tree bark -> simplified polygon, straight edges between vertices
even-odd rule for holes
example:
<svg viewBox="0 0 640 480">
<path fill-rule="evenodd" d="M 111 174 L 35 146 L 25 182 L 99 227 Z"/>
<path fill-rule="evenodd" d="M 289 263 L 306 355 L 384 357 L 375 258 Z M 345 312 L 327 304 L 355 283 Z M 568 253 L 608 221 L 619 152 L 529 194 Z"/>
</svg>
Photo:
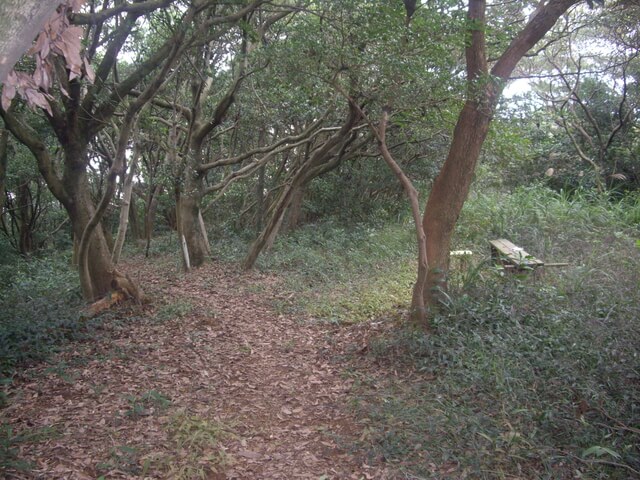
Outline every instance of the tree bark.
<svg viewBox="0 0 640 480">
<path fill-rule="evenodd" d="M 265 209 L 265 174 L 266 168 L 264 165 L 259 168 L 258 175 L 258 179 L 255 192 L 256 198 L 256 213 L 255 228 L 258 233 L 262 230 L 264 221 Z"/>
<path fill-rule="evenodd" d="M 386 128 L 388 121 L 388 113 L 385 109 L 380 122 L 380 126 L 376 129 L 372 127 L 376 136 L 378 137 L 380 151 L 386 163 L 399 180 L 409 200 L 415 225 L 418 251 L 418 265 L 417 280 L 413 287 L 412 298 L 410 313 L 410 319 L 414 325 L 428 332 L 429 326 L 427 319 L 427 311 L 423 294 L 428 274 L 428 256 L 426 246 L 426 236 L 424 228 L 421 221 L 421 216 L 418 193 L 411 181 L 402 170 L 393 157 L 388 149 L 386 142 Z"/>
<path fill-rule="evenodd" d="M 8 74 L 23 54 L 31 45 L 34 39 L 41 30 L 48 18 L 54 13 L 60 2 L 56 1 L 30 0 L 3 0 L 0 4 L 0 43 L 0 83 L 4 82 Z"/>
<path fill-rule="evenodd" d="M 477 161 L 490 124 L 490 117 L 472 101 L 468 101 L 461 112 L 455 128 L 451 147 L 447 158 L 438 176 L 434 182 L 428 199 L 423 219 L 423 227 L 426 234 L 426 246 L 429 269 L 423 292 L 426 304 L 435 305 L 444 299 L 444 294 L 447 290 L 447 276 L 449 265 L 449 254 L 451 239 L 458 218 L 468 194 Z"/>
<path fill-rule="evenodd" d="M 8 143 L 9 131 L 3 128 L 0 131 L 0 215 L 2 211 L 2 205 L 4 205 L 6 183 L 6 174 L 8 163 Z"/>
<path fill-rule="evenodd" d="M 26 178 L 21 181 L 17 188 L 16 197 L 16 206 L 15 204 L 17 224 L 19 236 L 19 250 L 21 255 L 26 256 L 30 255 L 34 251 L 33 228 L 34 212 L 33 197 L 30 188 L 30 179 Z"/>
<path fill-rule="evenodd" d="M 162 190 L 162 185 L 157 185 L 152 189 L 150 191 L 148 200 L 146 204 L 145 215 L 145 225 L 144 223 L 146 244 L 145 251 L 145 257 L 148 257 L 155 223 L 155 218 L 159 201 L 160 194 Z"/>
<path fill-rule="evenodd" d="M 136 199 L 135 201 L 136 192 L 134 191 L 130 200 L 131 204 L 129 208 L 129 228 L 132 237 L 136 240 L 144 240 L 145 238 L 144 231 L 141 229 L 139 217 L 139 213 L 136 207 Z"/>
<path fill-rule="evenodd" d="M 302 212 L 305 194 L 307 189 L 305 185 L 302 185 L 295 190 L 292 195 L 291 202 L 288 208 L 286 216 L 286 232 L 290 232 L 293 231 L 299 227 L 302 217 Z"/>
<path fill-rule="evenodd" d="M 184 239 L 189 257 L 189 262 L 184 261 L 183 266 L 186 270 L 199 267 L 203 265 L 207 259 L 208 253 L 208 248 L 200 226 L 199 215 L 200 215 L 201 195 L 198 194 L 198 184 L 201 183 L 201 179 L 197 178 L 184 183 L 188 190 L 185 192 L 181 192 L 177 207 L 179 242 Z"/>
<path fill-rule="evenodd" d="M 126 236 L 129 218 L 129 212 L 131 203 L 133 188 L 133 179 L 135 175 L 139 153 L 138 148 L 134 148 L 134 150 L 129 171 L 126 176 L 124 182 L 122 204 L 119 219 L 119 224 L 117 236 L 114 245 L 112 256 L 112 261 L 114 265 L 118 264 L 119 260 Z"/>
<path fill-rule="evenodd" d="M 469 42 L 465 52 L 467 64 L 467 99 L 456 124 L 449 153 L 439 174 L 435 180 L 428 199 L 423 219 L 423 226 L 426 233 L 429 269 L 423 292 L 426 305 L 435 306 L 445 298 L 451 238 L 458 218 L 468 194 L 477 162 L 490 125 L 501 89 L 522 57 L 553 27 L 561 15 L 581 0 L 552 0 L 541 6 L 510 44 L 489 72 L 486 56 L 485 33 L 486 0 L 470 0 L 468 10 Z"/>
<path fill-rule="evenodd" d="M 97 223 L 87 246 L 87 252 L 84 264 L 81 254 L 81 239 L 95 213 L 95 209 L 91 195 L 86 173 L 84 171 L 78 175 L 68 179 L 67 186 L 70 195 L 75 200 L 65 207 L 71 220 L 74 236 L 77 240 L 77 249 L 78 255 L 76 255 L 79 270 L 84 269 L 86 273 L 79 276 L 83 295 L 86 300 L 92 301 L 110 292 L 114 269 L 111 260 L 111 253 L 101 224 Z"/>
</svg>

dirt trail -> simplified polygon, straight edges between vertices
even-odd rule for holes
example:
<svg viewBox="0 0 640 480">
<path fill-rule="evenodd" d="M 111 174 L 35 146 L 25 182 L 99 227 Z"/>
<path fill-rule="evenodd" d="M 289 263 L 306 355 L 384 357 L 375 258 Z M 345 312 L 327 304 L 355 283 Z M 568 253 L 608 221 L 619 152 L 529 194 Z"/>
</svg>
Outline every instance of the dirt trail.
<svg viewBox="0 0 640 480">
<path fill-rule="evenodd" d="M 145 286 L 146 293 L 156 300 L 153 309 L 119 325 L 116 319 L 105 322 L 104 340 L 80 343 L 51 361 L 20 374 L 10 391 L 10 406 L 0 413 L 18 432 L 53 426 L 54 433 L 23 444 L 19 455 L 35 465 L 29 474 L 12 473 L 9 478 L 83 479 L 91 478 L 185 478 L 274 479 L 349 479 L 392 478 L 389 474 L 365 464 L 366 459 L 349 451 L 360 430 L 348 410 L 350 383 L 339 362 L 339 350 L 329 327 L 275 313 L 270 302 L 280 292 L 278 280 L 261 274 L 241 274 L 219 264 L 211 264 L 187 276 L 166 273 L 176 268 L 140 261 L 129 264 L 126 269 Z M 222 428 L 226 433 L 219 437 L 215 432 Z M 222 458 L 224 465 L 212 468 Z M 206 439 L 217 438 L 219 445 Z"/>
</svg>

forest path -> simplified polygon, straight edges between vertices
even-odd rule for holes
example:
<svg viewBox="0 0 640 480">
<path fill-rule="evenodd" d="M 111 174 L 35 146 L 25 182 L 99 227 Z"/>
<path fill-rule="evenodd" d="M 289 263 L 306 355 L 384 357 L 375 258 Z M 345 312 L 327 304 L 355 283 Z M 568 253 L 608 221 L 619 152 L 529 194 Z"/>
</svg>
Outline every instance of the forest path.
<svg viewBox="0 0 640 480">
<path fill-rule="evenodd" d="M 19 474 L 11 478 L 126 478 L 335 479 L 390 478 L 386 472 L 366 465 L 365 458 L 348 450 L 362 432 L 349 412 L 348 394 L 352 385 L 340 362 L 342 346 L 350 342 L 334 327 L 279 314 L 273 310 L 273 298 L 282 295 L 280 279 L 257 273 L 242 273 L 215 262 L 187 275 L 176 274 L 173 261 L 148 261 L 136 258 L 124 267 L 155 301 L 139 318 L 119 322 L 117 318 L 103 320 L 101 338 L 75 345 L 46 364 L 21 372 L 10 392 L 10 406 L 1 413 L 17 432 L 52 427 L 55 433 L 24 443 L 19 455 L 35 465 L 29 474 Z"/>
</svg>

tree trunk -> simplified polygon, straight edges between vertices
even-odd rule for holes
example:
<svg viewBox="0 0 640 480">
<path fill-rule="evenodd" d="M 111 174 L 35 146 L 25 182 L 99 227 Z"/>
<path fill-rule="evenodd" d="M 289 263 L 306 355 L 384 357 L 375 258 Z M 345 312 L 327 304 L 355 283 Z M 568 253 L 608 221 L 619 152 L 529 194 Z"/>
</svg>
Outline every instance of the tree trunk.
<svg viewBox="0 0 640 480">
<path fill-rule="evenodd" d="M 416 237 L 418 252 L 418 263 L 417 280 L 413 287 L 410 318 L 414 326 L 421 328 L 425 331 L 429 331 L 429 325 L 427 319 L 427 312 L 423 293 L 428 275 L 428 261 L 426 237 L 425 230 L 421 222 L 418 192 L 411 181 L 402 170 L 393 157 L 388 149 L 386 142 L 386 131 L 389 115 L 386 109 L 383 112 L 379 127 L 377 129 L 370 125 L 379 141 L 379 148 L 384 160 L 400 182 L 409 200 L 416 231 Z"/>
<path fill-rule="evenodd" d="M 2 210 L 2 205 L 4 205 L 5 193 L 5 188 L 6 174 L 8 163 L 8 143 L 9 131 L 5 129 L 0 129 L 0 214 Z"/>
<path fill-rule="evenodd" d="M 162 185 L 157 185 L 152 189 L 150 190 L 149 197 L 146 204 L 145 215 L 145 236 L 146 242 L 145 253 L 145 257 L 149 257 L 149 252 L 151 241 L 152 240 L 156 213 L 159 201 L 160 193 L 162 189 Z"/>
<path fill-rule="evenodd" d="M 112 261 L 114 265 L 118 264 L 119 260 L 126 236 L 128 224 L 130 207 L 133 188 L 133 177 L 134 179 L 137 163 L 137 158 L 139 154 L 138 150 L 134 148 L 134 151 L 129 172 L 125 177 L 123 191 L 123 196 L 119 220 L 118 233 L 115 242 L 112 255 Z"/>
<path fill-rule="evenodd" d="M 290 232 L 298 228 L 301 221 L 303 204 L 307 186 L 303 185 L 295 189 L 292 195 L 291 202 L 287 211 L 286 220 L 286 231 Z"/>
<path fill-rule="evenodd" d="M 481 149 L 487 134 L 491 118 L 474 101 L 467 101 L 460 115 L 454 131 L 450 152 L 438 176 L 434 182 L 427 203 L 423 219 L 423 227 L 426 234 L 426 245 L 429 268 L 424 288 L 425 303 L 435 305 L 442 300 L 447 289 L 447 275 L 449 267 L 449 254 L 451 239 L 457 220 L 467 197 Z"/>
<path fill-rule="evenodd" d="M 129 210 L 129 227 L 132 237 L 136 240 L 143 240 L 146 238 L 144 234 L 144 230 L 140 227 L 139 213 L 136 207 L 136 193 L 134 190 L 131 200 L 131 204 Z"/>
<path fill-rule="evenodd" d="M 264 249 L 271 246 L 281 226 L 284 215 L 291 200 L 293 191 L 295 187 L 292 185 L 285 187 L 274 208 L 272 214 L 263 230 L 251 246 L 248 253 L 243 262 L 243 268 L 247 270 L 253 268 L 258 257 Z"/>
<path fill-rule="evenodd" d="M 469 38 L 465 53 L 467 65 L 467 100 L 458 118 L 448 156 L 431 190 L 423 218 L 423 225 L 427 239 L 427 252 L 429 268 L 424 290 L 425 304 L 435 306 L 445 298 L 451 238 L 458 218 L 468 194 L 474 172 L 502 87 L 524 55 L 549 31 L 566 11 L 581 0 L 552 0 L 542 3 L 489 71 L 486 56 L 485 31 L 486 0 L 470 0 L 468 8 L 468 32 Z"/>
<path fill-rule="evenodd" d="M 110 290 L 114 272 L 114 266 L 111 260 L 111 253 L 101 224 L 97 224 L 90 240 L 87 261 L 88 278 L 80 274 L 83 297 L 90 302 L 107 294 Z M 70 217 L 75 238 L 80 239 L 95 212 L 95 208 L 92 201 L 86 175 L 84 171 L 71 186 L 74 201 L 71 207 L 67 209 Z M 82 268 L 81 263 L 78 268 Z"/>
<path fill-rule="evenodd" d="M 200 207 L 200 196 L 192 191 L 189 193 L 182 192 L 177 206 L 178 210 L 178 225 L 179 241 L 182 242 L 182 237 L 184 239 L 189 257 L 189 262 L 184 262 L 184 269 L 196 268 L 204 264 L 208 255 L 208 246 L 202 232 L 199 221 Z"/>
<path fill-rule="evenodd" d="M 256 216 L 255 227 L 258 234 L 262 230 L 264 221 L 265 209 L 265 176 L 266 166 L 262 165 L 260 168 L 258 174 L 258 181 L 256 185 Z"/>
<path fill-rule="evenodd" d="M 26 257 L 34 251 L 33 232 L 33 214 L 34 210 L 33 201 L 33 197 L 30 188 L 30 179 L 23 179 L 17 189 L 15 209 L 16 209 L 16 216 L 19 238 L 18 242 L 20 254 Z"/>
<path fill-rule="evenodd" d="M 301 165 L 297 171 L 292 174 L 292 179 L 283 189 L 278 199 L 272 208 L 272 214 L 265 228 L 250 247 L 249 251 L 243 262 L 243 268 L 247 270 L 253 268 L 258 257 L 263 250 L 272 243 L 280 228 L 287 209 L 291 203 L 295 191 L 301 188 L 305 188 L 314 178 L 335 168 L 339 165 L 345 148 L 350 142 L 349 138 L 352 129 L 361 118 L 361 112 L 350 104 L 349 114 L 341 128 L 330 137 L 320 146 L 314 150 L 308 161 Z"/>
<path fill-rule="evenodd" d="M 0 83 L 2 83 L 17 61 L 30 46 L 37 35 L 42 29 L 47 19 L 54 13 L 60 2 L 56 1 L 28 0 L 3 0 L 0 4 L 0 43 Z"/>
<path fill-rule="evenodd" d="M 202 214 L 202 209 L 198 209 L 198 222 L 200 229 L 201 235 L 202 235 L 208 257 L 212 257 L 212 254 L 209 241 L 205 223 Z"/>
</svg>

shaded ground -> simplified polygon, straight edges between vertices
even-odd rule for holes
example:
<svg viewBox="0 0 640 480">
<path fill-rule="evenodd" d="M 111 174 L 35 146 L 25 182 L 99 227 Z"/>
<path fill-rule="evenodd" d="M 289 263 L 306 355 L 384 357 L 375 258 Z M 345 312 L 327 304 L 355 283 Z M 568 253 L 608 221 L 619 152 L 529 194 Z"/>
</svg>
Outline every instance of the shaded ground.
<svg viewBox="0 0 640 480">
<path fill-rule="evenodd" d="M 277 314 L 272 308 L 272 300 L 282 294 L 277 279 L 257 274 L 240 274 L 221 264 L 211 264 L 188 276 L 175 275 L 173 266 L 139 261 L 127 265 L 128 272 L 143 283 L 147 294 L 154 298 L 154 306 L 120 313 L 140 316 L 123 322 L 116 317 L 103 323 L 101 339 L 76 345 L 49 362 L 18 374 L 9 392 L 10 406 L 0 413 L 16 433 L 31 433 L 34 437 L 20 446 L 19 457 L 32 463 L 31 472 L 5 472 L 8 478 L 82 479 L 87 478 L 179 478 L 331 479 L 392 478 L 381 466 L 372 467 L 351 448 L 362 432 L 348 411 L 348 394 L 352 385 L 338 362 L 341 344 L 331 327 Z"/>
</svg>

